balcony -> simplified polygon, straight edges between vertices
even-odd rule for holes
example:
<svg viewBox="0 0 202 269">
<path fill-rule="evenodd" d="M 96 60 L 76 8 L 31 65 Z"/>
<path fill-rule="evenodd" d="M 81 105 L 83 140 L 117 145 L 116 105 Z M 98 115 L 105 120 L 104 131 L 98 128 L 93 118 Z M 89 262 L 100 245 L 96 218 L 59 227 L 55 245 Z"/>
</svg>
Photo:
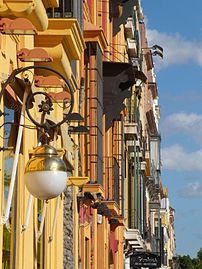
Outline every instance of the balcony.
<svg viewBox="0 0 202 269">
<path fill-rule="evenodd" d="M 138 158 L 142 161 L 143 160 L 143 156 L 142 152 L 138 152 L 140 153 L 136 152 L 136 158 L 140 157 Z M 134 163 L 134 152 L 130 152 L 130 158 Z"/>
<path fill-rule="evenodd" d="M 145 174 L 147 169 L 147 163 L 145 161 L 141 161 L 141 167 L 140 168 L 142 173 Z M 143 159 L 144 159 L 144 158 L 143 157 Z"/>
<path fill-rule="evenodd" d="M 84 192 L 89 192 L 93 195 L 98 195 L 99 193 L 102 198 L 106 197 L 105 196 L 105 193 L 103 188 L 100 184 L 96 183 L 88 183 L 84 185 L 83 186 L 82 190 L 84 194 Z"/>
<path fill-rule="evenodd" d="M 59 1 L 59 6 L 55 8 L 56 7 L 54 7 L 47 9 L 47 14 L 49 18 L 69 18 L 73 17 L 73 4 L 71 0 L 70 1 L 60 0 Z"/>
<path fill-rule="evenodd" d="M 127 143 L 129 153 L 130 152 L 134 152 L 134 140 L 128 140 Z M 140 143 L 138 139 L 135 144 L 137 150 L 138 148 L 140 151 Z"/>
<path fill-rule="evenodd" d="M 106 200 L 102 202 L 105 203 L 110 211 L 111 211 L 113 217 L 114 216 L 116 217 L 119 216 L 119 207 L 116 201 L 115 201 Z"/>
<path fill-rule="evenodd" d="M 124 232 L 124 237 L 126 241 L 126 245 L 127 245 L 131 248 L 135 250 L 142 250 L 142 251 L 146 250 L 146 246 L 144 240 L 142 238 L 138 229 L 128 229 L 126 228 Z"/>
<path fill-rule="evenodd" d="M 75 90 L 79 87 L 76 80 L 74 76 L 70 65 L 70 61 L 75 60 L 80 60 L 81 55 L 85 48 L 85 43 L 78 23 L 76 19 L 71 18 L 67 19 L 61 18 L 60 20 L 54 19 L 49 19 L 49 24 L 47 30 L 39 33 L 35 38 L 35 46 L 38 47 L 44 48 L 52 58 L 54 62 L 47 63 L 43 63 L 43 65 L 47 65 L 57 70 L 64 75 L 70 80 L 72 86 Z"/>
<path fill-rule="evenodd" d="M 127 38 L 128 53 L 131 58 L 137 58 L 137 42 L 136 40 Z"/>
<path fill-rule="evenodd" d="M 124 132 L 125 138 L 127 141 L 130 140 L 134 140 L 134 139 L 138 140 L 138 133 L 139 135 L 138 124 L 136 123 L 125 123 L 124 128 Z"/>
<path fill-rule="evenodd" d="M 78 21 L 82 30 L 83 30 L 83 1 L 81 0 L 57 0 L 58 3 L 59 1 L 59 6 L 55 8 L 48 8 L 47 10 L 47 14 L 49 18 L 61 19 L 62 18 L 76 18 Z"/>
<path fill-rule="evenodd" d="M 46 30 L 48 26 L 48 18 L 46 14 L 46 10 L 42 0 L 7 0 L 1 5 L 0 6 L 0 17 L 15 18 L 28 18 L 37 29 L 37 30 L 42 31 Z"/>
<path fill-rule="evenodd" d="M 138 69 L 139 68 L 139 64 L 140 62 L 138 57 L 137 56 L 135 57 L 131 57 L 131 62 L 132 66 Z M 141 70 L 141 69 L 140 68 L 140 70 Z"/>
<path fill-rule="evenodd" d="M 149 208 L 150 212 L 152 210 L 160 210 L 160 201 L 150 201 L 149 204 Z"/>
<path fill-rule="evenodd" d="M 126 24 L 125 25 L 125 34 L 126 38 L 127 38 L 131 39 L 134 38 L 134 32 L 135 30 L 134 25 L 134 21 L 132 17 L 129 17 L 127 20 Z"/>
</svg>

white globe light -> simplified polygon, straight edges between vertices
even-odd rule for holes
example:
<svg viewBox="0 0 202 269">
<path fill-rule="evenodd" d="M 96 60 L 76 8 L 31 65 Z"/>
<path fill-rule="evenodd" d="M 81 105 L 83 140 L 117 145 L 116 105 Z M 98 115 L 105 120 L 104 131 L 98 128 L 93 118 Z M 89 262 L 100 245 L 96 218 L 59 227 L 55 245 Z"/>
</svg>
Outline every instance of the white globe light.
<svg viewBox="0 0 202 269">
<path fill-rule="evenodd" d="M 60 195 L 64 190 L 67 184 L 67 171 L 66 166 L 64 162 L 58 155 L 57 150 L 53 147 L 48 145 L 44 145 L 35 149 L 33 156 L 28 162 L 25 169 L 25 184 L 29 192 L 35 197 L 44 200 L 52 199 Z"/>
</svg>

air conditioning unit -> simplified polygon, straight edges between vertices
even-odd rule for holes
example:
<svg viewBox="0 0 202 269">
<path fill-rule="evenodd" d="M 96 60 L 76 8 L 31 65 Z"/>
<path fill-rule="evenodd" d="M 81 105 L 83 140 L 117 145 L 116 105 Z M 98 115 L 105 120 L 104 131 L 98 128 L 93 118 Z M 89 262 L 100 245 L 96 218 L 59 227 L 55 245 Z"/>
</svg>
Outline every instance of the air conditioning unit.
<svg viewBox="0 0 202 269">
<path fill-rule="evenodd" d="M 101 214 L 97 214 L 97 222 L 98 224 L 102 224 L 102 220 L 103 216 Z"/>
</svg>

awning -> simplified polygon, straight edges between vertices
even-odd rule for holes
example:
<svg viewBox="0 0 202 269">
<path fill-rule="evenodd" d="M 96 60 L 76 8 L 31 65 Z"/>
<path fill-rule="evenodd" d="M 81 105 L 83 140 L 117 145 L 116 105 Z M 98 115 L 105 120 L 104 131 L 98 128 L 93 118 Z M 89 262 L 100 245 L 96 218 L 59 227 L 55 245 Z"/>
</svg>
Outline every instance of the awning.
<svg viewBox="0 0 202 269">
<path fill-rule="evenodd" d="M 114 119 L 120 119 L 120 113 L 125 107 L 123 103 L 125 98 L 130 98 L 132 93 L 130 88 L 135 84 L 137 78 L 145 82 L 147 79 L 143 72 L 138 70 L 129 63 L 111 62 L 103 62 L 103 76 L 104 80 L 103 89 L 103 102 L 105 117 L 105 127 L 106 131 L 111 127 Z"/>
</svg>

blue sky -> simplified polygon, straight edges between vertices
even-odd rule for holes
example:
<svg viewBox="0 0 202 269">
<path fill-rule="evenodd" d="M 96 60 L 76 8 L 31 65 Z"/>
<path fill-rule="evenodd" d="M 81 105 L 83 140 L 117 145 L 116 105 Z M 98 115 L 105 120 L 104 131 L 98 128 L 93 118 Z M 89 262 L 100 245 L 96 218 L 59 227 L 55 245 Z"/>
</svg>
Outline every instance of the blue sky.
<svg viewBox="0 0 202 269">
<path fill-rule="evenodd" d="M 141 0 L 142 4 L 145 21 L 147 25 L 147 35 L 150 45 L 159 44 L 164 48 L 164 60 L 160 61 L 156 59 L 156 69 L 160 108 L 161 109 L 160 130 L 162 137 L 162 175 L 163 185 L 168 186 L 169 195 L 172 207 L 176 209 L 175 220 L 175 226 L 177 250 L 177 254 L 184 255 L 196 256 L 197 252 L 202 246 L 202 16 L 202 0 L 196 0 L 192 1 L 184 0 Z"/>
</svg>

